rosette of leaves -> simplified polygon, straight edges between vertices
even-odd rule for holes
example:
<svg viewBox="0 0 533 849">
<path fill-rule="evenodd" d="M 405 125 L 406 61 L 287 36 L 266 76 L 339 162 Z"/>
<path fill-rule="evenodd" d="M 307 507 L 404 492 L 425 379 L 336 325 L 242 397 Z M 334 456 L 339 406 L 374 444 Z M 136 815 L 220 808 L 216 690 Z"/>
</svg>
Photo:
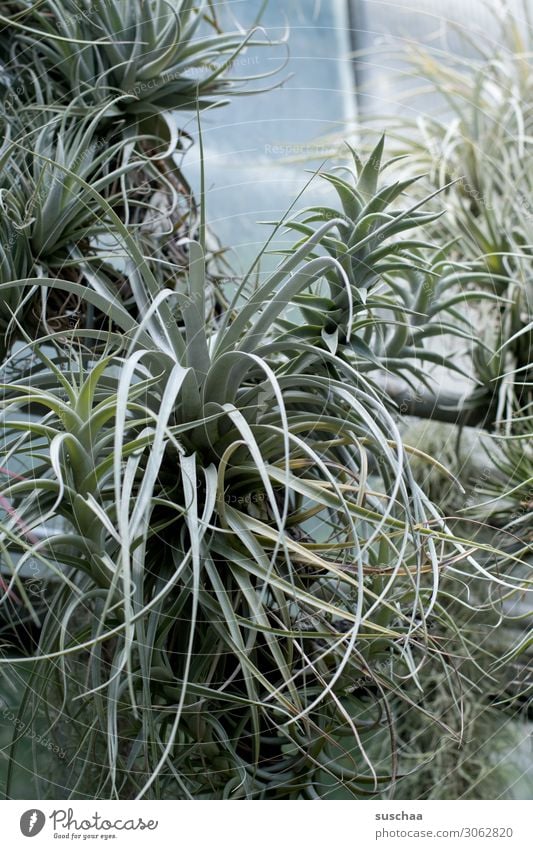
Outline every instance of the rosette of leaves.
<svg viewBox="0 0 533 849">
<path fill-rule="evenodd" d="M 24 198 L 28 219 L 28 230 L 32 251 L 36 261 L 58 267 L 64 262 L 73 246 L 79 247 L 109 230 L 109 223 L 102 214 L 101 208 L 90 193 L 104 194 L 110 206 L 127 216 L 129 196 L 121 179 L 144 165 L 149 169 L 149 162 L 140 160 L 120 135 L 99 131 L 99 112 L 95 111 L 87 118 L 80 120 L 68 109 L 61 115 L 43 114 L 24 127 L 24 131 L 13 140 L 4 165 L 5 178 L 16 182 L 19 195 Z"/>
<path fill-rule="evenodd" d="M 499 396 L 499 418 L 509 418 L 516 407 L 522 407 L 531 402 L 531 394 L 525 385 L 532 377 L 526 375 L 531 363 L 531 332 L 520 334 L 532 321 L 533 290 L 531 272 L 533 233 L 533 146 L 531 141 L 533 125 L 533 71 L 531 63 L 532 35 L 531 13 L 527 1 L 512 7 L 495 3 L 490 4 L 499 28 L 496 52 L 493 39 L 476 39 L 475 48 L 469 35 L 462 30 L 456 34 L 465 47 L 464 55 L 448 55 L 443 59 L 435 51 L 421 47 L 405 49 L 400 57 L 409 63 L 415 80 L 424 79 L 427 91 L 431 91 L 438 108 L 412 122 L 406 117 L 408 109 L 390 123 L 390 136 L 395 139 L 394 153 L 407 157 L 402 162 L 403 174 L 427 172 L 419 190 L 443 189 L 448 214 L 428 230 L 433 238 L 454 240 L 454 255 L 461 262 L 474 263 L 484 276 L 484 288 L 503 297 L 489 322 L 496 323 L 496 351 L 509 339 L 515 337 L 515 344 L 507 345 L 505 360 L 498 355 L 477 357 L 473 364 L 479 379 L 486 381 L 487 395 Z M 482 309 L 475 317 L 476 324 L 483 328 L 485 318 Z M 516 385 L 509 384 L 509 373 L 517 375 Z"/>
<path fill-rule="evenodd" d="M 336 224 L 320 242 L 316 255 L 327 254 L 335 260 L 335 265 L 328 269 L 320 286 L 295 298 L 302 320 L 284 320 L 282 325 L 287 338 L 294 336 L 347 358 L 364 371 L 383 369 L 426 381 L 428 364 L 435 364 L 464 373 L 453 357 L 430 346 L 427 341 L 435 337 L 454 336 L 476 344 L 464 307 L 471 301 L 492 297 L 481 289 L 462 290 L 462 285 L 485 277 L 481 272 L 452 260 L 449 246 L 439 247 L 423 238 L 425 232 L 443 213 L 423 210 L 433 194 L 413 203 L 409 202 L 410 191 L 418 178 L 383 182 L 382 175 L 388 164 L 382 162 L 384 142 L 382 137 L 364 164 L 352 147 L 353 169 L 343 166 L 319 175 L 335 189 L 341 203 L 341 210 L 324 206 L 308 208 L 284 225 L 303 234 L 302 241 L 327 221 L 336 220 Z M 405 206 L 396 205 L 405 197 L 409 200 Z M 338 275 L 337 266 L 344 272 Z"/>
<path fill-rule="evenodd" d="M 135 270 L 128 266 L 121 246 L 108 217 L 100 205 L 100 192 L 105 196 L 109 208 L 129 223 L 130 231 L 155 254 L 158 246 L 168 238 L 171 248 L 189 231 L 191 198 L 183 195 L 181 175 L 170 161 L 154 160 L 149 154 L 152 137 L 143 135 L 125 140 L 120 133 L 102 132 L 98 111 L 83 119 L 77 118 L 69 108 L 60 116 L 27 108 L 19 119 L 8 124 L 12 139 L 7 139 L 0 164 L 1 179 L 10 188 L 3 191 L 7 213 L 2 224 L 6 232 L 3 242 L 3 283 L 28 275 L 31 265 L 35 265 L 42 276 L 60 276 L 97 288 L 134 309 L 131 291 Z M 75 325 L 97 327 L 108 319 L 73 295 L 68 298 L 51 287 L 24 293 L 19 285 L 4 292 L 5 318 L 13 332 L 25 322 L 26 329 L 41 327 L 45 332 Z M 161 289 L 170 278 L 161 264 L 159 275 Z M 143 155 L 135 146 L 136 142 L 148 151 Z M 14 219 L 7 206 L 16 210 L 18 223 Z"/>
<path fill-rule="evenodd" d="M 56 80 L 58 98 L 77 99 L 80 109 L 108 104 L 107 117 L 129 115 L 134 119 L 157 116 L 169 110 L 196 110 L 221 102 L 221 97 L 239 92 L 245 79 L 235 77 L 231 72 L 235 59 L 248 46 L 262 46 L 271 43 L 251 33 L 247 36 L 241 31 L 223 33 L 212 15 L 212 5 L 204 0 L 116 0 L 93 3 L 88 0 L 45 0 L 36 4 L 21 2 L 12 5 L 19 10 L 9 18 L 0 17 L 11 29 L 27 64 L 30 55 L 39 75 Z M 270 72 L 258 75 L 255 79 L 271 76 Z M 12 53 L 12 60 L 18 64 L 20 60 Z"/>
<path fill-rule="evenodd" d="M 214 325 L 205 323 L 205 256 L 200 244 L 189 244 L 190 266 L 185 287 L 163 291 L 133 238 L 104 199 L 99 201 L 137 272 L 134 315 L 103 290 L 60 278 L 22 280 L 20 286 L 51 286 L 78 297 L 109 316 L 118 332 L 109 331 L 107 355 L 99 358 L 76 347 L 91 331 L 71 330 L 72 350 L 52 356 L 32 345 L 43 367 L 3 387 L 3 497 L 13 508 L 2 520 L 3 561 L 13 564 L 12 551 L 20 554 L 7 591 L 20 585 L 19 569 L 31 557 L 41 558 L 55 576 L 32 676 L 20 713 L 45 711 L 52 731 L 65 723 L 76 740 L 65 781 L 72 791 L 101 797 L 208 798 L 317 798 L 326 776 L 354 797 L 377 793 L 395 782 L 397 765 L 390 697 L 403 699 L 402 679 L 418 680 L 419 660 L 428 654 L 439 664 L 447 660 L 424 624 L 435 603 L 442 563 L 475 562 L 461 540 L 452 537 L 412 477 L 396 425 L 380 399 L 351 365 L 328 349 L 311 349 L 296 338 L 281 345 L 271 330 L 294 306 L 294 301 L 331 269 L 344 274 L 330 255 L 312 256 L 317 246 L 340 221 L 325 222 L 281 263 L 256 292 Z M 374 764 L 368 744 L 383 722 L 389 730 L 388 757 Z M 34 457 L 31 477 L 21 480 L 8 474 L 14 451 Z M 59 516 L 66 531 L 37 543 L 30 534 Z M 499 561 L 497 575 L 484 569 L 481 577 L 515 587 Z M 30 398 L 39 418 L 29 422 L 21 413 Z M 324 361 L 339 373 L 339 380 L 324 372 Z M 3 660 L 16 677 L 16 661 Z M 61 695 L 50 707 L 49 693 Z"/>
</svg>

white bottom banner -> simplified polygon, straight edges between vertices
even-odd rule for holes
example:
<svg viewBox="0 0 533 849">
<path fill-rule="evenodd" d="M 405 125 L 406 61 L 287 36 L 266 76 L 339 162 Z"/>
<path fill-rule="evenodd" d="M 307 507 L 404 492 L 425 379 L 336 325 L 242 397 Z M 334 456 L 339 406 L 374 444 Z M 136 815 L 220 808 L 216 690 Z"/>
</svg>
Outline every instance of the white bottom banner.
<svg viewBox="0 0 533 849">
<path fill-rule="evenodd" d="M 365 849 L 370 846 L 385 849 L 389 847 L 429 847 L 493 847 L 499 849 L 529 849 L 533 846 L 532 802 L 514 801 L 477 801 L 381 802 L 370 801 L 306 803 L 271 801 L 250 802 L 235 808 L 235 803 L 219 801 L 61 801 L 6 801 L 2 803 L 2 846 L 42 848 L 70 844 L 122 847 L 156 847 L 162 849 L 184 845 L 200 849 L 286 849 L 294 847 L 309 849 Z"/>
</svg>

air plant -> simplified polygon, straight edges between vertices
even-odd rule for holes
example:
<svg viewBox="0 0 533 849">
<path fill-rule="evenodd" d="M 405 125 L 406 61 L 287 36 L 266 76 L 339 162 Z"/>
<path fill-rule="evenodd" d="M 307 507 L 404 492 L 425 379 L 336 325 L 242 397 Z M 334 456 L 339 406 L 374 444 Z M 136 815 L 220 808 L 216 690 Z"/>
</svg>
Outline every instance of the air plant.
<svg viewBox="0 0 533 849">
<path fill-rule="evenodd" d="M 135 3 L 124 0 L 94 4 L 86 0 L 48 0 L 35 4 L 23 2 L 13 3 L 12 18 L 0 17 L 13 30 L 14 42 L 8 50 L 7 70 L 13 69 L 31 58 L 39 75 L 54 81 L 57 100 L 75 98 L 79 109 L 107 106 L 106 116 L 110 119 L 127 116 L 133 121 L 149 118 L 159 124 L 163 121 L 169 134 L 175 135 L 174 123 L 165 114 L 170 110 L 195 110 L 223 102 L 224 97 L 246 91 L 242 84 L 251 81 L 249 77 L 240 78 L 231 73 L 238 55 L 247 48 L 271 45 L 255 28 L 246 36 L 241 30 L 225 34 L 211 16 L 212 6 L 204 0 L 153 0 Z M 271 77 L 275 70 L 256 75 L 255 80 Z"/>
<path fill-rule="evenodd" d="M 530 568 L 512 555 L 455 534 L 414 478 L 391 403 L 368 374 L 414 356 L 404 370 L 417 375 L 417 360 L 426 355 L 417 320 L 432 334 L 430 302 L 421 303 L 423 284 L 454 274 L 453 261 L 422 241 L 399 241 L 403 227 L 422 231 L 435 221 L 416 201 L 403 211 L 390 206 L 412 185 L 378 186 L 381 145 L 365 166 L 354 156 L 357 177 L 349 190 L 334 176 L 344 209 L 284 222 L 303 235 L 259 285 L 253 286 L 255 263 L 227 302 L 213 303 L 203 206 L 194 234 L 179 232 L 178 190 L 171 165 L 146 149 L 160 135 L 135 118 L 185 103 L 193 90 L 159 86 L 163 72 L 178 66 L 190 48 L 190 68 L 217 50 L 230 57 L 234 48 L 217 36 L 195 50 L 188 44 L 203 8 L 180 2 L 182 38 L 176 41 L 177 18 L 152 23 L 147 10 L 164 4 L 106 4 L 104 38 L 89 15 L 68 19 L 70 4 L 43 2 L 14 17 L 17 33 L 58 88 L 58 110 L 38 132 L 13 137 L 2 164 L 8 172 L 47 189 L 31 217 L 23 220 L 31 260 L 10 256 L 0 295 L 10 302 L 9 327 L 18 334 L 19 347 L 7 346 L 1 368 L 0 553 L 5 585 L 0 604 L 17 604 L 20 620 L 33 622 L 39 644 L 25 653 L 7 641 L 1 648 L 0 671 L 23 692 L 9 753 L 5 795 L 13 795 L 18 749 L 17 725 L 38 721 L 65 754 L 46 781 L 34 764 L 36 795 L 56 797 L 59 783 L 73 798 L 317 799 L 334 790 L 351 798 L 389 796 L 412 765 L 408 741 L 398 738 L 404 711 L 414 712 L 436 729 L 454 731 L 431 705 L 428 670 L 438 669 L 456 706 L 480 644 L 450 616 L 451 603 L 464 608 L 487 637 L 492 636 L 469 592 L 510 595 L 530 589 Z M 63 328 L 24 321 L 27 296 L 75 300 L 81 319 Z M 58 33 L 57 16 L 89 42 L 78 64 L 71 61 L 74 41 Z M 36 561 L 44 575 L 37 601 L 27 590 L 23 569 Z M 124 101 L 125 88 L 143 75 L 157 83 L 138 100 Z M 87 128 L 108 132 L 108 157 L 91 154 Z M 151 47 L 159 25 L 168 26 L 152 64 L 140 59 L 143 38 Z M 454 317 L 453 304 L 439 293 L 439 313 Z M 196 87 L 197 108 L 216 89 Z M 75 114 L 82 100 L 94 108 L 89 117 Z M 153 199 L 162 184 L 166 191 L 162 210 Z M 298 309 L 307 321 L 302 333 L 293 320 Z M 144 168 L 152 180 L 139 195 Z M 60 101 L 75 91 L 72 111 Z M 16 370 L 26 354 L 32 367 Z"/>
<path fill-rule="evenodd" d="M 442 211 L 425 211 L 435 193 L 413 202 L 410 194 L 419 177 L 384 181 L 384 172 L 389 164 L 382 161 L 385 141 L 383 136 L 364 162 L 351 147 L 352 168 L 341 166 L 319 175 L 335 189 L 341 203 L 341 210 L 328 206 L 310 207 L 284 223 L 286 227 L 303 234 L 302 242 L 327 221 L 337 220 L 319 244 L 316 253 L 331 256 L 345 273 L 340 277 L 334 265 L 324 274 L 327 284 L 320 292 L 305 293 L 295 299 L 300 313 L 293 322 L 286 321 L 283 326 L 288 338 L 292 334 L 320 347 L 339 353 L 365 371 L 380 370 L 428 383 L 428 368 L 432 365 L 444 366 L 451 371 L 464 372 L 458 362 L 431 346 L 431 340 L 448 336 L 466 340 L 472 348 L 478 347 L 465 309 L 471 302 L 490 301 L 492 296 L 481 288 L 487 276 L 471 266 L 453 261 L 451 246 L 429 242 L 424 233 L 442 217 Z M 398 206 L 406 198 L 407 206 Z"/>
<path fill-rule="evenodd" d="M 98 269 L 98 283 L 127 303 L 131 298 L 131 284 L 108 223 L 91 204 L 82 183 L 69 179 L 70 170 L 99 190 L 135 233 L 157 265 L 162 288 L 173 285 L 179 273 L 176 264 L 187 267 L 181 241 L 194 236 L 197 225 L 196 202 L 178 163 L 190 145 L 190 136 L 177 124 L 175 110 L 190 109 L 193 113 L 225 101 L 221 96 L 245 91 L 231 73 L 241 51 L 268 43 L 257 31 L 223 34 L 209 3 L 170 2 L 79 4 L 67 0 L 63 3 L 9 3 L 9 16 L 0 15 L 0 120 L 6 135 L 3 172 L 14 195 L 30 240 L 30 262 L 38 262 L 37 274 L 59 274 L 85 282 Z M 99 328 L 103 318 L 72 297 L 67 303 L 56 302 L 45 289 L 39 304 L 32 293 L 16 293 L 26 306 L 26 318 L 47 331 L 77 324 Z M 221 268 L 219 247 L 213 237 L 211 284 Z M 7 291 L 4 320 L 9 326 L 9 340 L 16 338 Z M 214 309 L 221 297 L 213 284 L 208 307 Z"/>
<path fill-rule="evenodd" d="M 155 157 L 150 146 L 158 140 L 148 135 L 123 137 L 121 132 L 101 129 L 101 112 L 96 110 L 87 118 L 77 118 L 69 107 L 61 115 L 27 108 L 19 121 L 12 120 L 9 126 L 12 136 L 5 141 L 2 162 L 4 207 L 6 211 L 3 226 L 6 231 L 3 280 L 7 282 L 33 269 L 43 276 L 59 276 L 98 288 L 134 310 L 131 278 L 135 273 L 113 231 L 112 222 L 86 190 L 87 185 L 104 194 L 108 205 L 124 220 L 151 262 L 161 288 L 174 287 L 187 268 L 186 242 L 197 227 L 199 218 L 194 197 L 173 159 Z M 20 336 L 21 322 L 46 331 L 64 329 L 77 325 L 95 329 L 105 323 L 107 317 L 73 295 L 67 298 L 51 288 L 24 290 L 19 287 L 5 289 L 0 310 L 5 327 L 4 340 L 7 349 Z M 212 247 L 209 251 L 210 279 L 220 265 L 218 244 L 211 238 Z M 211 311 L 217 299 L 215 286 L 207 298 Z"/>
<path fill-rule="evenodd" d="M 72 354 L 57 361 L 27 340 L 43 362 L 31 375 L 4 386 L 4 469 L 16 450 L 36 458 L 29 481 L 6 478 L 3 491 L 30 532 L 59 516 L 68 529 L 37 545 L 17 536 L 13 518 L 4 520 L 4 546 L 21 554 L 12 581 L 26 559 L 38 553 L 49 562 L 59 584 L 42 625 L 39 680 L 61 692 L 61 712 L 50 718 L 51 728 L 68 716 L 72 726 L 88 702 L 95 717 L 80 746 L 70 786 L 77 787 L 106 728 L 107 754 L 97 793 L 115 796 L 285 798 L 317 795 L 325 772 L 357 796 L 395 783 L 394 719 L 387 707 L 390 692 L 402 699 L 398 674 L 418 679 L 418 652 L 447 663 L 424 623 L 434 607 L 443 563 L 475 562 L 463 541 L 450 535 L 435 509 L 414 482 L 394 419 L 361 374 L 332 351 L 313 349 L 296 339 L 280 344 L 270 330 L 330 268 L 343 279 L 345 270 L 330 256 L 312 257 L 317 245 L 339 221 L 328 221 L 290 254 L 240 309 L 214 326 L 205 324 L 205 259 L 201 243 L 189 243 L 190 266 L 185 290 L 161 290 L 133 239 L 104 199 L 99 199 L 137 270 L 135 296 L 138 319 L 103 292 L 64 279 L 19 281 L 21 286 L 55 286 L 89 302 L 109 316 L 108 355 L 95 361 L 75 344 L 92 333 L 72 330 Z M 391 742 L 387 769 L 376 772 L 360 734 L 383 720 L 390 726 Z M 352 696 L 354 680 L 369 674 L 379 692 L 369 700 Z M 30 402 L 41 413 L 33 424 L 16 413 Z M 509 576 L 499 579 L 510 591 L 522 585 Z M 45 695 L 32 680 L 36 709 Z M 373 671 L 391 663 L 391 679 Z M 89 677 L 73 673 L 82 662 Z"/>
<path fill-rule="evenodd" d="M 476 284 L 502 297 L 501 303 L 482 303 L 472 308 L 473 319 L 479 326 L 484 347 L 475 346 L 472 364 L 474 374 L 486 388 L 485 398 L 479 393 L 479 403 L 488 407 L 495 398 L 495 422 L 510 418 L 514 410 L 531 402 L 530 394 L 525 387 L 531 362 L 531 331 L 521 332 L 531 324 L 533 296 L 530 272 L 533 240 L 532 215 L 533 205 L 531 129 L 533 125 L 533 72 L 531 66 L 531 26 L 528 5 L 526 1 L 513 12 L 508 5 L 492 4 L 495 19 L 500 23 L 499 45 L 495 55 L 493 46 L 472 38 L 462 30 L 459 35 L 468 56 L 452 55 L 442 58 L 429 48 L 409 46 L 401 53 L 416 81 L 424 79 L 424 91 L 432 93 L 439 109 L 412 120 L 404 114 L 389 121 L 388 135 L 398 156 L 408 155 L 398 163 L 403 178 L 426 171 L 427 177 L 418 185 L 421 193 L 441 188 L 448 214 L 428 229 L 428 235 L 453 242 L 453 257 L 458 261 L 474 264 L 478 272 Z M 512 336 L 516 343 L 505 345 L 505 361 L 498 353 Z M 512 372 L 518 376 L 516 383 L 505 376 Z"/>
</svg>

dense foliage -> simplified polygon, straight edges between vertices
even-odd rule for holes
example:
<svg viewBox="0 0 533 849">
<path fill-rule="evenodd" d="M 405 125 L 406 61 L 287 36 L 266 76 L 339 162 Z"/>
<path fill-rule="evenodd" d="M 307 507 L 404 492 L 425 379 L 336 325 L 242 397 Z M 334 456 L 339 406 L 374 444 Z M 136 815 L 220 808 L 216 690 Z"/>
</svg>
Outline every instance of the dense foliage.
<svg viewBox="0 0 533 849">
<path fill-rule="evenodd" d="M 530 587 L 525 551 L 467 535 L 449 522 L 413 472 L 411 457 L 460 486 L 436 459 L 401 439 L 397 406 L 382 386 L 384 374 L 425 382 L 428 362 L 454 373 L 465 368 L 452 349 L 435 350 L 435 337 L 465 341 L 478 362 L 493 362 L 494 348 L 474 331 L 462 306 L 509 308 L 487 264 L 454 250 L 433 188 L 420 198 L 414 180 L 393 177 L 381 139 L 366 158 L 349 149 L 347 166 L 321 174 L 336 191 L 329 207 L 312 207 L 278 223 L 297 235 L 269 274 L 259 274 L 261 254 L 236 286 L 223 282 L 218 246 L 206 227 L 203 195 L 196 201 L 185 178 L 187 136 L 179 130 L 180 109 L 197 114 L 240 86 L 231 77 L 232 59 L 252 43 L 267 49 L 264 37 L 222 33 L 210 3 L 116 0 L 98 5 L 46 1 L 2 3 L 0 118 L 5 136 L 0 162 L 1 224 L 2 433 L 0 550 L 3 574 L 1 667 L 6 692 L 23 690 L 12 735 L 5 793 L 12 796 L 23 730 L 33 723 L 60 749 L 55 760 L 34 743 L 35 794 L 84 798 L 323 798 L 390 794 L 440 752 L 442 734 L 460 741 L 462 693 L 473 686 L 484 696 L 498 682 L 500 651 L 494 638 L 502 600 Z"/>
</svg>

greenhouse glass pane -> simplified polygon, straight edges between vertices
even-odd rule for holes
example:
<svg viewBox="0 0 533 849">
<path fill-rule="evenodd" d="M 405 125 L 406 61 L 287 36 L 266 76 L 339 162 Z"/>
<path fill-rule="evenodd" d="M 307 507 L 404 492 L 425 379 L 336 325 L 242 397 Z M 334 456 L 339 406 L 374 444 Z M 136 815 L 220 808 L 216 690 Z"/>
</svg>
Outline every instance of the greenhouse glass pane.
<svg viewBox="0 0 533 849">
<path fill-rule="evenodd" d="M 268 37 L 274 40 L 281 38 L 289 27 L 290 47 L 251 49 L 235 63 L 234 72 L 260 74 L 288 62 L 275 78 L 258 82 L 256 87 L 267 87 L 285 79 L 282 85 L 254 97 L 233 98 L 232 104 L 202 115 L 202 124 L 207 180 L 207 213 L 213 229 L 224 244 L 230 243 L 241 259 L 253 256 L 271 229 L 257 222 L 279 218 L 309 179 L 306 168 L 318 167 L 331 150 L 322 137 L 329 134 L 342 134 L 347 121 L 353 118 L 354 96 L 352 64 L 348 57 L 349 49 L 347 6 L 344 0 L 317 3 L 306 0 L 271 0 L 262 19 L 262 24 Z M 234 19 L 245 28 L 251 25 L 261 6 L 260 0 L 240 0 L 227 5 Z M 188 156 L 188 175 L 194 165 L 198 187 L 198 144 Z M 187 130 L 197 138 L 195 120 L 191 119 Z"/>
</svg>

